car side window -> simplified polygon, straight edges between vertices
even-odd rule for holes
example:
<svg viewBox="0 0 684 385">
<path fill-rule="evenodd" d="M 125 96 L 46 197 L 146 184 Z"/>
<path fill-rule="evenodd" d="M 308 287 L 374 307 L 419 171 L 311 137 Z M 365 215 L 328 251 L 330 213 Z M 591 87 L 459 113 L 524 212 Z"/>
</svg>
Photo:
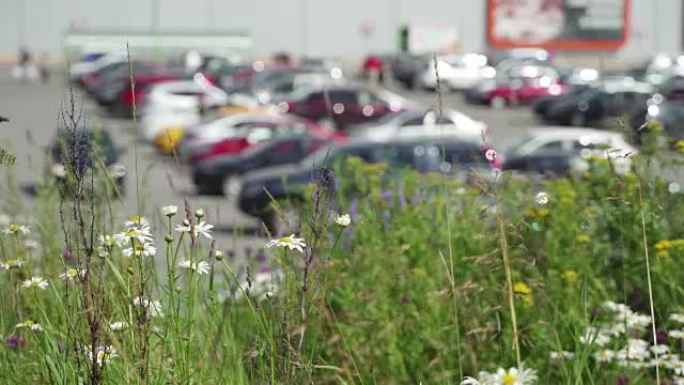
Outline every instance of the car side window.
<svg viewBox="0 0 684 385">
<path fill-rule="evenodd" d="M 348 90 L 333 90 L 329 92 L 330 101 L 334 104 L 334 103 L 353 104 L 357 102 L 357 95 L 354 91 Z"/>
<path fill-rule="evenodd" d="M 374 94 L 368 91 L 362 91 L 358 93 L 358 100 L 359 104 L 363 105 L 374 104 L 379 104 L 383 101 Z"/>
<path fill-rule="evenodd" d="M 422 126 L 424 121 L 423 116 L 419 116 L 421 117 L 416 117 L 408 120 L 402 123 L 401 126 L 402 127 L 413 126 Z"/>
<path fill-rule="evenodd" d="M 563 150 L 563 142 L 561 141 L 550 141 L 536 148 L 532 153 L 537 154 L 559 152 Z"/>
</svg>

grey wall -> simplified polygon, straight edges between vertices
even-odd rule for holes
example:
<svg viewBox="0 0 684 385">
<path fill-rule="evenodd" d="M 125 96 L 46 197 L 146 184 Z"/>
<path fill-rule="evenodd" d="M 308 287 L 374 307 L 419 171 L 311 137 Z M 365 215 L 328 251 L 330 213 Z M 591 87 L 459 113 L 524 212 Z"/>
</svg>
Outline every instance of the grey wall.
<svg viewBox="0 0 684 385">
<path fill-rule="evenodd" d="M 150 30 L 157 19 L 160 29 L 193 30 L 245 30 L 253 36 L 255 53 L 267 53 L 277 50 L 284 50 L 324 55 L 362 55 L 368 52 L 386 52 L 395 50 L 397 27 L 406 22 L 426 22 L 453 23 L 461 33 L 462 48 L 468 52 L 485 49 L 485 0 L 0 0 L 0 53 L 14 53 L 22 42 L 34 50 L 60 51 L 60 34 L 71 25 L 121 30 L 124 35 L 126 30 L 137 29 Z M 676 52 L 681 50 L 682 30 L 682 0 L 632 0 L 633 6 L 631 39 L 619 54 L 628 57 L 638 57 L 661 51 Z M 363 37 L 359 30 L 362 24 L 373 25 L 374 32 L 371 36 Z M 157 16 L 153 11 L 155 2 L 160 7 Z"/>
</svg>

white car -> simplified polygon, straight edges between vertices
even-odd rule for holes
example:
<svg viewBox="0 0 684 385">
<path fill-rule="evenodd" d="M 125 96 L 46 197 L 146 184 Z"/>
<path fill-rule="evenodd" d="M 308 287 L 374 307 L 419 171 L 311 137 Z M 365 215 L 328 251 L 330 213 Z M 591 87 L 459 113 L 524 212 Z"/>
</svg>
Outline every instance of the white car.
<svg viewBox="0 0 684 385">
<path fill-rule="evenodd" d="M 196 76 L 196 80 L 186 80 L 163 82 L 153 86 L 146 97 L 146 102 L 141 110 L 141 116 L 140 133 L 141 137 L 148 141 L 153 141 L 170 129 L 175 129 L 199 123 L 201 118 L 201 110 L 222 106 L 228 104 L 229 98 L 224 91 L 212 85 L 200 76 Z"/>
<path fill-rule="evenodd" d="M 126 52 L 109 52 L 92 61 L 80 62 L 69 65 L 69 77 L 70 81 L 74 81 L 90 73 L 94 72 L 111 64 L 116 63 L 124 62 L 128 61 Z"/>
<path fill-rule="evenodd" d="M 542 127 L 531 130 L 508 143 L 502 149 L 501 161 L 506 162 L 506 160 L 537 156 L 548 154 L 554 155 L 559 154 L 575 155 L 582 159 L 587 159 L 595 156 L 609 159 L 613 162 L 616 172 L 623 174 L 631 169 L 631 162 L 630 155 L 639 152 L 626 139 L 622 133 L 618 132 L 586 128 L 548 127 Z M 575 165 L 580 168 L 585 167 L 585 162 Z"/>
<path fill-rule="evenodd" d="M 420 109 L 418 110 L 407 110 L 388 115 L 376 121 L 352 127 L 348 131 L 350 136 L 381 140 L 394 138 L 398 136 L 405 137 L 431 135 L 440 135 L 479 140 L 488 137 L 487 128 L 484 123 L 474 120 L 462 113 L 452 110 L 444 110 L 441 117 L 437 111 Z"/>
<path fill-rule="evenodd" d="M 494 77 L 496 72 L 494 68 L 487 65 L 487 59 L 484 55 L 476 54 L 466 54 L 464 55 L 450 55 L 437 57 L 437 71 L 442 84 L 452 90 L 463 90 L 471 88 L 478 84 L 481 80 Z M 427 67 L 419 76 L 419 83 L 424 88 L 435 89 L 437 85 L 437 78 L 435 70 L 435 62 L 431 61 Z"/>
</svg>

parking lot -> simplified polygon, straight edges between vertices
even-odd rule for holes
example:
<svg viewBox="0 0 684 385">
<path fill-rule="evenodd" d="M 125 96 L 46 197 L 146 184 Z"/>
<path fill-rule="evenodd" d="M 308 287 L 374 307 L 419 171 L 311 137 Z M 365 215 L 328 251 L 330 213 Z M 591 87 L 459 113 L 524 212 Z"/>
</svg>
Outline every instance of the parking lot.
<svg viewBox="0 0 684 385">
<path fill-rule="evenodd" d="M 129 170 L 125 193 L 120 203 L 123 213 L 130 216 L 139 211 L 149 216 L 160 206 L 171 204 L 182 205 L 185 198 L 194 208 L 203 207 L 208 213 L 209 221 L 216 225 L 215 233 L 222 246 L 228 248 L 240 248 L 257 243 L 255 236 L 259 229 L 258 221 L 240 212 L 235 206 L 233 197 L 213 197 L 196 195 L 185 166 L 172 157 L 160 155 L 152 146 L 136 139 L 132 120 L 107 116 L 99 108 L 77 91 L 75 92 L 76 107 L 83 110 L 82 123 L 88 125 L 101 125 L 109 130 L 117 146 L 124 150 L 122 162 Z M 26 83 L 19 82 L 9 77 L 10 68 L 1 68 L 0 73 L 0 114 L 9 118 L 10 122 L 0 126 L 0 142 L 18 156 L 14 170 L 17 184 L 24 192 L 23 203 L 30 206 L 33 200 L 32 189 L 44 174 L 45 168 L 44 149 L 53 139 L 60 120 L 61 111 L 68 107 L 70 99 L 69 88 L 66 81 L 54 76 L 48 84 Z M 459 93 L 442 94 L 442 103 L 444 107 L 458 110 L 477 120 L 485 122 L 490 132 L 492 145 L 497 145 L 535 125 L 535 121 L 529 108 L 512 108 L 497 110 L 484 106 L 467 105 Z M 438 107 L 438 98 L 435 92 L 419 90 L 408 92 L 397 85 L 390 84 L 389 88 L 427 106 Z M 141 206 L 138 210 L 135 175 L 137 154 L 137 172 L 140 182 Z"/>
</svg>

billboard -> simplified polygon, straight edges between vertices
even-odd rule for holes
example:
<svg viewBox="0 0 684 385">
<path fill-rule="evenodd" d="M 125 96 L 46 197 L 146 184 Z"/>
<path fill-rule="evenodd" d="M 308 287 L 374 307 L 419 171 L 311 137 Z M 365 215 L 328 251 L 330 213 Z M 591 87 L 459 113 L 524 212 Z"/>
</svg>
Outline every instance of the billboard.
<svg viewBox="0 0 684 385">
<path fill-rule="evenodd" d="M 487 22 L 487 38 L 491 47 L 503 49 L 530 47 L 538 47 L 556 50 L 616 50 L 626 42 L 629 29 L 630 0 L 488 0 Z"/>
</svg>

